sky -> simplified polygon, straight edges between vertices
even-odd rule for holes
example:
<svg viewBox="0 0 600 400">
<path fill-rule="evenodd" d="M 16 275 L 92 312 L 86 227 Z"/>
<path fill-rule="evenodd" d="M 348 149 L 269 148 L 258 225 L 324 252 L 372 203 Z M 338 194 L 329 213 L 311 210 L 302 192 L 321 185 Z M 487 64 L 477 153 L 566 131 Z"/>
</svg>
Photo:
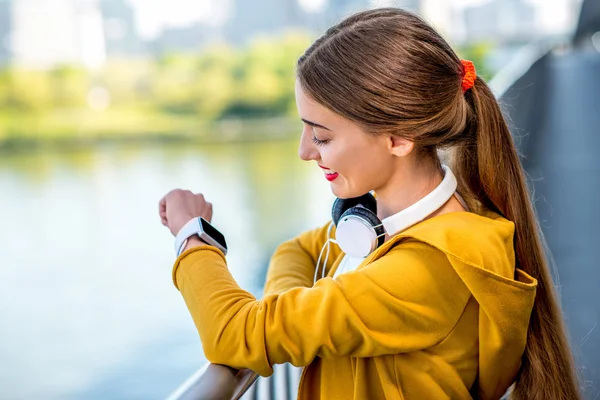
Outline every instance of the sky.
<svg viewBox="0 0 600 400">
<path fill-rule="evenodd" d="M 227 10 L 233 0 L 196 0 L 192 2 L 188 0 L 126 0 L 135 7 L 139 34 L 146 38 L 156 37 L 164 27 L 175 26 L 185 26 L 199 20 L 203 20 L 216 23 L 226 17 Z M 580 0 L 525 0 L 539 7 L 540 13 L 539 17 L 541 25 L 549 29 L 560 27 L 567 23 L 569 5 L 580 4 Z M 441 4 L 450 4 L 454 8 L 461 8 L 486 2 L 487 0 L 426 0 L 437 2 Z M 308 9 L 320 9 L 328 0 L 299 0 L 300 5 Z M 373 4 L 381 1 L 372 0 Z"/>
</svg>

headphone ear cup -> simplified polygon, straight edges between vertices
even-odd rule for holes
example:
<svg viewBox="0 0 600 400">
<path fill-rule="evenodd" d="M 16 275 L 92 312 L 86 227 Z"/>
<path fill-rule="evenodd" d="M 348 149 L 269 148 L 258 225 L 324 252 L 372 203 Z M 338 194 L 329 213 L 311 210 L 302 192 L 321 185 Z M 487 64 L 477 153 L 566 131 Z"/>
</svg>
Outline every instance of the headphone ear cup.
<svg viewBox="0 0 600 400">
<path fill-rule="evenodd" d="M 342 215 L 349 209 L 356 206 L 361 205 L 376 215 L 377 209 L 377 205 L 375 197 L 369 192 L 359 197 L 345 199 L 337 198 L 336 199 L 332 207 L 332 219 L 336 227 Z"/>
<path fill-rule="evenodd" d="M 385 239 L 385 231 L 381 221 L 374 212 L 368 209 L 361 207 L 354 206 L 345 211 L 340 217 L 340 221 L 349 216 L 359 216 L 366 220 L 374 230 L 377 237 L 378 235 L 377 242 L 375 249 L 380 246 L 384 243 Z"/>
<path fill-rule="evenodd" d="M 353 206 L 348 203 L 350 199 L 346 199 L 336 198 L 336 199 L 333 204 L 332 209 L 332 220 L 336 226 L 337 226 L 341 216 L 346 210 L 352 207 Z"/>
<path fill-rule="evenodd" d="M 342 251 L 349 256 L 353 257 L 362 258 L 366 257 L 373 251 L 384 243 L 385 239 L 385 231 L 379 218 L 371 211 L 361 206 L 356 206 L 346 210 L 341 216 L 337 228 L 335 236 L 336 242 Z"/>
</svg>

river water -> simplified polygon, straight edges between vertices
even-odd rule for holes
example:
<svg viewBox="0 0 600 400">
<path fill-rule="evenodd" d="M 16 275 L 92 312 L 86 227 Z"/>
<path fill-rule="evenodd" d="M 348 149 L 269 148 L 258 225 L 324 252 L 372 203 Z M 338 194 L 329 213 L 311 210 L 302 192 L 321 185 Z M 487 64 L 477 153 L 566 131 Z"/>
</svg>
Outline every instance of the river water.
<svg viewBox="0 0 600 400">
<path fill-rule="evenodd" d="M 171 282 L 171 268 L 174 260 L 173 237 L 158 219 L 158 200 L 172 188 L 183 188 L 202 193 L 214 206 L 213 223 L 225 234 L 229 246 L 228 263 L 232 273 L 242 287 L 260 297 L 269 258 L 278 244 L 302 231 L 327 222 L 334 198 L 319 168 L 298 158 L 296 140 L 245 144 L 199 145 L 195 144 L 129 145 L 106 145 L 90 150 L 40 152 L 0 155 L 0 349 L 0 399 L 163 399 L 205 362 L 198 336 L 181 296 Z"/>
</svg>

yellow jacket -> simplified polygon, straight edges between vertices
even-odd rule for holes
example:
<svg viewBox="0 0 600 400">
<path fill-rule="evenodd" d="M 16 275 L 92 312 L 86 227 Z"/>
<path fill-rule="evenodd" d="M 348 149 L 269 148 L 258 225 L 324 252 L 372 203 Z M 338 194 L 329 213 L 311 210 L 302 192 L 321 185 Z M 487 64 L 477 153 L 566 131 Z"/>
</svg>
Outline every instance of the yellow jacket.
<svg viewBox="0 0 600 400">
<path fill-rule="evenodd" d="M 498 399 L 512 383 L 520 365 L 537 281 L 515 267 L 513 244 L 514 223 L 492 213 L 452 212 L 428 219 L 395 236 L 367 257 L 355 271 L 331 278 L 343 255 L 336 245 L 332 246 L 334 261 L 327 266 L 328 277 L 312 284 L 317 257 L 326 238 L 327 224 L 280 245 L 271 259 L 264 298 L 259 300 L 240 288 L 229 273 L 223 253 L 210 245 L 189 249 L 177 259 L 173 268 L 173 281 L 182 294 L 200 335 L 206 357 L 211 362 L 239 368 L 249 368 L 264 376 L 272 374 L 272 364 L 289 362 L 304 367 L 298 399 L 469 399 L 473 396 L 483 399 Z"/>
</svg>

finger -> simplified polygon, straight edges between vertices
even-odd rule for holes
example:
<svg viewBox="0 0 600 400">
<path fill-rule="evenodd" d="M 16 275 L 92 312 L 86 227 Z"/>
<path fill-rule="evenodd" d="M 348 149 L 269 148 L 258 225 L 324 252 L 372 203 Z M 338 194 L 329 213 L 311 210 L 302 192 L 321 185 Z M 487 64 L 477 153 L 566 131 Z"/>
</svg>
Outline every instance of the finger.
<svg viewBox="0 0 600 400">
<path fill-rule="evenodd" d="M 164 197 L 160 199 L 158 206 L 159 206 L 159 214 L 165 212 L 166 212 L 166 196 L 164 196 Z"/>
<path fill-rule="evenodd" d="M 176 188 L 178 189 L 174 189 L 167 193 L 164 199 L 165 199 L 165 203 L 166 203 L 173 197 L 178 195 L 179 193 L 184 192 L 182 189 Z"/>
<path fill-rule="evenodd" d="M 212 220 L 213 210 L 212 202 L 207 204 L 208 206 L 207 215 L 208 219 L 206 220 L 210 221 Z"/>
</svg>

